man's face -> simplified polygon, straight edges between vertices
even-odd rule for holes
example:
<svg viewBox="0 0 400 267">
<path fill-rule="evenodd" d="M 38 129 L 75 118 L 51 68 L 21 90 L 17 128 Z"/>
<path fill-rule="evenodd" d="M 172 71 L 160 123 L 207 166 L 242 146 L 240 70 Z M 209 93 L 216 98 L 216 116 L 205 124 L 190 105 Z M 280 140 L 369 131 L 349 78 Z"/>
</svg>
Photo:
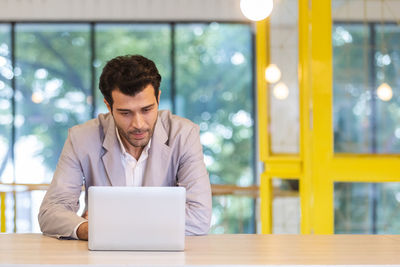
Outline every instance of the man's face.
<svg viewBox="0 0 400 267">
<path fill-rule="evenodd" d="M 142 148 L 147 145 L 153 134 L 156 121 L 157 121 L 158 109 L 158 104 L 161 91 L 159 91 L 158 99 L 155 98 L 153 86 L 150 84 L 140 92 L 134 96 L 125 95 L 118 89 L 112 91 L 113 106 L 111 111 L 109 104 L 105 101 L 106 104 L 109 110 L 113 115 L 116 126 L 117 127 L 121 138 L 124 144 L 136 148 Z"/>
</svg>

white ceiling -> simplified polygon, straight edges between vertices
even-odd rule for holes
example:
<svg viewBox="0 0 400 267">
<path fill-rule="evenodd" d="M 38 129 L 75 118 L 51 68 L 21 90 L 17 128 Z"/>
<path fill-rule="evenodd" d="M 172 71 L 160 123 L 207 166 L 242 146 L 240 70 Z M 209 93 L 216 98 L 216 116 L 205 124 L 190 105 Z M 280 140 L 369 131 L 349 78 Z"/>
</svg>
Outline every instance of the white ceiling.
<svg viewBox="0 0 400 267">
<path fill-rule="evenodd" d="M 245 17 L 241 13 L 239 5 L 240 0 L 0 0 L 0 21 L 14 20 L 18 21 L 23 20 L 73 20 L 94 21 L 98 20 L 125 21 L 222 21 L 247 21 Z"/>
</svg>

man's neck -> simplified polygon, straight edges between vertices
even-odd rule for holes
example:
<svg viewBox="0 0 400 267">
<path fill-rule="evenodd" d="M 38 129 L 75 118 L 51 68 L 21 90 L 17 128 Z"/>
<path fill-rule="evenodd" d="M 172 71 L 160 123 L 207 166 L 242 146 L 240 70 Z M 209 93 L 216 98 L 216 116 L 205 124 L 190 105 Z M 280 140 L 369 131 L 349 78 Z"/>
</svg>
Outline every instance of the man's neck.
<svg viewBox="0 0 400 267">
<path fill-rule="evenodd" d="M 131 145 L 123 138 L 121 138 L 122 143 L 127 153 L 131 155 L 137 160 L 139 160 L 141 154 L 144 148 L 145 147 L 135 147 Z"/>
</svg>

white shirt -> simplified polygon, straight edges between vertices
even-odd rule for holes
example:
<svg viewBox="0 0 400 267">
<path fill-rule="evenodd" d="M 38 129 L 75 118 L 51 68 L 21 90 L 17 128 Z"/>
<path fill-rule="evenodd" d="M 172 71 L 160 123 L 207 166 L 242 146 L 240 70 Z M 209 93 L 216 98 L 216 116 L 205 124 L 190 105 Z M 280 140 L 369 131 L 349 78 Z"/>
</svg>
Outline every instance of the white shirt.
<svg viewBox="0 0 400 267">
<path fill-rule="evenodd" d="M 125 172 L 126 186 L 136 186 L 138 187 L 143 185 L 143 178 L 145 170 L 147 164 L 148 154 L 149 149 L 151 145 L 151 138 L 148 143 L 144 148 L 138 160 L 136 160 L 133 156 L 126 152 L 126 150 L 122 142 L 117 127 L 116 129 L 116 134 L 122 151 L 121 158 L 122 162 Z M 76 226 L 73 232 L 71 237 L 78 240 L 77 234 L 77 230 L 82 223 Z"/>
</svg>

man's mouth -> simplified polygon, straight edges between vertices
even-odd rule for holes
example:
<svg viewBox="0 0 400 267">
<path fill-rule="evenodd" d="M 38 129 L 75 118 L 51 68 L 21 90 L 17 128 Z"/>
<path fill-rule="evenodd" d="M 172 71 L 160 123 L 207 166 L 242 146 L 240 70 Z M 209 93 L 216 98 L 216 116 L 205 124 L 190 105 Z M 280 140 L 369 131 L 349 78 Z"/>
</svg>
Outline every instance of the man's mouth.
<svg viewBox="0 0 400 267">
<path fill-rule="evenodd" d="M 130 135 L 134 137 L 136 139 L 141 139 L 145 137 L 147 132 L 148 131 L 142 131 L 140 132 L 131 132 Z"/>
</svg>

